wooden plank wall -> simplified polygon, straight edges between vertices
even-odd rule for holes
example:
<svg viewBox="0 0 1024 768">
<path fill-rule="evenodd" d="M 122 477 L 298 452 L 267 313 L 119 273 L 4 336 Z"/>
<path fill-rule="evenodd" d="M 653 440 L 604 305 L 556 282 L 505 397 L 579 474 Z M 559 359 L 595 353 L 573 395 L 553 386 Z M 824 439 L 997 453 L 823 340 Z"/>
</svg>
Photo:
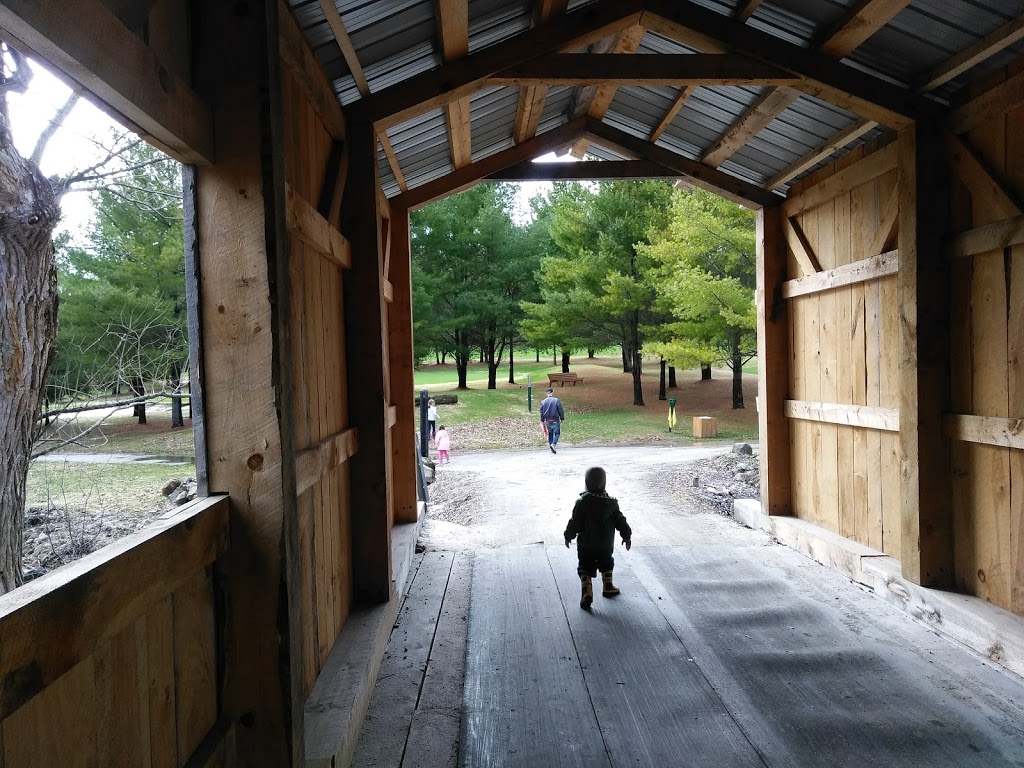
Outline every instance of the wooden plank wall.
<svg viewBox="0 0 1024 768">
<path fill-rule="evenodd" d="M 977 254 L 951 258 L 951 410 L 963 426 L 953 435 L 954 573 L 956 587 L 1024 616 L 1024 447 L 971 431 L 980 420 L 962 417 L 990 417 L 1009 424 L 1011 433 L 1024 415 L 1024 245 L 1003 246 L 997 241 Z M 1017 107 L 980 121 L 971 120 L 973 127 L 953 141 L 949 152 L 953 171 L 951 216 L 954 232 L 962 232 L 1021 216 L 1020 200 L 1024 199 L 1024 107 Z M 983 92 L 1024 71 L 1020 61 L 974 87 L 975 94 Z"/>
<path fill-rule="evenodd" d="M 33 594 L 12 593 L 0 601 L 0 633 L 12 640 L 0 653 L 0 766 L 27 768 L 50 766 L 145 766 L 149 768 L 179 768 L 187 764 L 212 768 L 225 765 L 231 749 L 217 725 L 220 663 L 212 560 L 225 546 L 227 530 L 227 498 L 202 500 L 154 525 L 164 527 L 154 534 L 145 530 L 24 588 Z M 26 674 L 42 677 L 40 692 L 28 696 L 14 683 L 19 676 L 31 686 Z M 34 658 L 29 666 L 12 669 L 23 643 Z M 60 662 L 72 665 L 50 682 L 49 670 L 61 671 Z"/>
<path fill-rule="evenodd" d="M 348 374 L 346 365 L 343 292 L 343 267 L 297 227 L 290 230 L 289 241 L 292 337 L 291 362 L 294 375 L 295 444 L 298 454 L 329 443 L 348 426 Z M 335 460 L 319 466 L 307 489 L 301 477 L 298 501 L 299 566 L 302 620 L 303 693 L 308 695 L 350 611 L 352 594 L 351 499 L 349 466 L 343 451 Z M 284 108 L 285 162 L 286 181 L 297 208 L 316 210 L 328 172 L 334 139 L 288 68 L 282 68 L 282 100 Z"/>
<path fill-rule="evenodd" d="M 897 285 L 890 258 L 865 269 L 865 262 L 895 244 L 895 231 L 889 224 L 896 175 L 893 145 L 871 152 L 860 148 L 795 185 L 783 207 L 783 226 L 788 228 L 788 281 L 783 291 L 788 297 L 791 339 L 789 425 L 791 432 L 792 514 L 899 558 L 900 546 L 899 433 L 891 431 L 892 412 L 899 407 Z M 887 227 L 887 236 L 876 235 L 881 224 Z"/>
</svg>

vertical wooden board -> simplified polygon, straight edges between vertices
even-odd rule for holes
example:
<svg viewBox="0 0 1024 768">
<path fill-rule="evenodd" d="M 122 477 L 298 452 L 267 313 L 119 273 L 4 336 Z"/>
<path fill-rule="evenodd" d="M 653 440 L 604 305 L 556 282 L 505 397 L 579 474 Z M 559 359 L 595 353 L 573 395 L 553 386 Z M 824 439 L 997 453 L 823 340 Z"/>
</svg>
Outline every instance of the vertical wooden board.
<svg viewBox="0 0 1024 768">
<path fill-rule="evenodd" d="M 807 399 L 820 402 L 822 389 L 821 322 L 821 305 L 820 294 L 810 294 L 806 297 L 807 315 L 805 358 Z M 808 520 L 823 525 L 827 524 L 823 514 L 824 494 L 821 462 L 822 452 L 822 424 L 810 421 L 808 432 L 808 449 L 805 454 L 806 461 L 810 508 L 806 510 Z M 801 222 L 811 250 L 817 254 L 819 238 L 818 223 L 820 209 L 814 209 L 803 214 Z"/>
<path fill-rule="evenodd" d="M 328 412 L 328 422 L 332 433 L 340 431 L 343 425 L 341 417 L 341 380 L 344 374 L 341 360 L 338 356 L 338 346 L 331 342 L 343 334 L 337 311 L 340 294 L 340 269 L 334 265 L 325 263 L 324 284 L 325 317 L 329 342 L 325 345 L 330 374 Z M 347 564 L 342 545 L 345 527 L 342 522 L 343 490 L 339 471 L 336 467 L 329 475 L 331 494 L 332 539 L 333 619 L 335 637 L 340 633 L 347 614 L 346 605 L 342 595 L 345 569 Z"/>
<path fill-rule="evenodd" d="M 838 402 L 839 333 L 837 326 L 837 291 L 822 291 L 818 297 L 820 316 L 819 331 L 820 401 L 833 403 Z M 821 424 L 821 452 L 819 461 L 821 484 L 819 512 L 819 518 L 823 526 L 834 532 L 839 532 L 839 490 L 838 443 L 839 427 L 833 424 Z M 833 268 L 837 265 L 836 240 L 835 200 L 818 207 L 817 240 L 816 250 L 823 269 Z"/>
<path fill-rule="evenodd" d="M 900 408 L 900 383 L 899 360 L 900 356 L 899 305 L 897 279 L 895 274 L 878 279 L 880 360 L 879 367 L 879 403 L 883 408 Z M 901 549 L 902 511 L 900 488 L 900 443 L 898 433 L 879 433 L 882 472 L 880 480 L 884 551 L 892 557 L 899 558 Z M 881 195 L 888 195 L 889 191 L 883 190 Z"/>
<path fill-rule="evenodd" d="M 867 365 L 865 284 L 860 283 L 850 286 L 851 320 L 850 337 L 852 404 L 863 405 L 867 403 Z M 872 527 L 869 522 L 869 487 L 868 430 L 854 429 L 853 434 L 853 520 L 851 526 L 856 540 L 870 546 L 880 546 L 880 541 L 872 543 Z M 868 218 L 873 206 L 873 193 L 863 185 L 851 191 L 850 197 L 851 261 L 856 261 L 865 257 L 866 243 L 862 233 L 868 231 Z"/>
<path fill-rule="evenodd" d="M 216 671 L 216 640 L 213 592 L 209 574 L 204 569 L 176 590 L 172 597 L 174 626 L 173 633 L 175 668 L 175 690 L 178 756 L 179 766 L 183 765 L 215 723 L 217 717 L 218 697 Z"/>
<path fill-rule="evenodd" d="M 790 393 L 793 398 L 800 400 L 805 399 L 805 372 L 803 366 L 805 337 L 804 322 L 803 297 L 795 297 L 788 300 L 787 308 L 790 326 L 789 372 L 791 385 Z M 792 490 L 792 514 L 800 518 L 807 507 L 805 470 L 806 466 L 804 456 L 806 445 L 804 429 L 805 423 L 798 420 L 790 419 L 790 467 Z"/>
<path fill-rule="evenodd" d="M 3 721 L 2 726 L 5 765 L 9 768 L 49 768 L 60 766 L 91 768 L 97 765 L 97 721 L 102 714 L 95 688 L 94 656 L 90 656 L 74 667 Z M 59 736 L 54 733 L 55 724 L 60 724 Z"/>
<path fill-rule="evenodd" d="M 836 403 L 853 404 L 854 377 L 853 352 L 853 322 L 852 293 L 850 285 L 835 290 L 837 363 L 836 372 Z M 854 453 L 854 428 L 840 427 L 837 431 L 837 489 L 838 531 L 841 535 L 856 540 L 854 489 L 855 458 Z M 835 201 L 835 250 L 837 267 L 851 263 L 851 198 L 850 194 L 842 194 Z"/>
<path fill-rule="evenodd" d="M 150 764 L 155 768 L 176 768 L 178 762 L 175 709 L 173 611 L 172 598 L 168 596 L 149 610 L 145 617 L 145 641 L 148 701 Z"/>
<path fill-rule="evenodd" d="M 351 479 L 351 472 L 350 463 L 346 462 L 338 470 L 342 504 L 340 521 L 339 538 L 341 543 L 340 552 L 340 573 L 342 580 L 339 596 L 342 608 L 342 613 L 346 616 L 350 613 L 353 600 L 353 576 L 352 569 L 353 559 L 351 529 L 352 508 Z"/>
<path fill-rule="evenodd" d="M 140 683 L 148 679 L 148 660 L 139 654 L 138 632 L 145 632 L 144 619 L 140 619 L 100 645 L 94 654 L 94 683 L 99 705 L 97 732 L 97 757 L 99 765 L 150 766 L 149 734 L 150 725 L 147 690 L 140 689 Z"/>
<path fill-rule="evenodd" d="M 299 573 L 301 596 L 303 656 L 302 678 L 304 695 L 308 695 L 319 671 L 319 654 L 316 635 L 316 592 L 314 575 L 315 571 L 315 527 L 313 521 L 312 492 L 308 490 L 297 499 L 297 532 L 299 548 Z"/>
<path fill-rule="evenodd" d="M 1009 412 L 1016 418 L 1024 418 L 1024 247 L 1018 246 L 1012 250 L 1010 279 L 1009 314 L 1009 345 L 1008 350 L 1009 372 L 1008 384 L 1010 397 Z M 1009 451 L 1010 467 L 1010 488 L 1009 531 L 1011 599 L 1008 609 L 1024 617 L 1024 450 Z"/>
<path fill-rule="evenodd" d="M 281 96 L 281 102 L 287 118 L 282 120 L 283 140 L 286 150 L 283 154 L 284 160 L 286 182 L 294 188 L 295 184 L 294 169 L 297 154 L 294 133 L 294 121 L 296 94 L 299 90 L 296 86 L 293 75 L 288 67 L 282 67 L 280 80 Z"/>
</svg>

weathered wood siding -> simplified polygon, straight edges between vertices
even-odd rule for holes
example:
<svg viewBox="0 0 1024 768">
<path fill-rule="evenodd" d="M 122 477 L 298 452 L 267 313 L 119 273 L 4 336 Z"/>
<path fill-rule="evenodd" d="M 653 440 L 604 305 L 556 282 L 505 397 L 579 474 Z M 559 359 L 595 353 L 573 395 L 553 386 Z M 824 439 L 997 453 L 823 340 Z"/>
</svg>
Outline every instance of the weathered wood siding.
<svg viewBox="0 0 1024 768">
<path fill-rule="evenodd" d="M 346 367 L 343 286 L 343 267 L 293 230 L 289 234 L 292 340 L 290 352 L 294 380 L 295 448 L 299 454 L 343 432 L 348 425 L 348 372 Z M 303 655 L 303 690 L 308 694 L 340 631 L 351 607 L 351 493 L 348 461 L 341 460 L 326 469 L 298 496 L 298 533 Z M 327 179 L 333 139 L 288 68 L 282 68 L 282 86 L 285 174 L 290 193 L 315 210 L 324 185 L 334 185 L 334 178 Z"/>
<path fill-rule="evenodd" d="M 788 301 L 791 334 L 790 398 L 795 401 L 888 409 L 899 408 L 898 354 L 898 308 L 895 274 L 790 297 Z M 897 557 L 900 549 L 900 517 L 898 432 L 791 417 L 792 514 Z M 822 272 L 878 256 L 869 250 L 872 242 L 882 241 L 882 249 L 893 246 L 896 237 L 876 238 L 896 187 L 895 154 L 891 145 L 870 156 L 857 149 L 837 163 L 809 177 L 792 190 L 783 212 L 805 237 L 805 249 L 816 258 Z M 791 280 L 808 274 L 790 243 L 788 274 Z"/>
<path fill-rule="evenodd" d="M 218 689 L 222 660 L 217 649 L 218 623 L 212 562 L 227 546 L 227 497 L 197 501 L 134 535 L 0 598 L 0 742 L 0 765 L 24 768 L 51 766 L 143 766 L 177 768 L 194 756 L 205 739 L 206 745 L 194 766 L 223 766 L 230 747 L 219 724 Z"/>
<path fill-rule="evenodd" d="M 1024 246 L 1018 245 L 951 259 L 951 409 L 954 414 L 1014 420 L 1024 418 Z M 954 578 L 957 587 L 1024 616 L 1024 449 L 953 439 L 952 460 L 954 515 Z M 1019 107 L 983 121 L 960 137 L 961 145 L 952 152 L 953 179 L 951 209 L 952 231 L 958 233 L 1021 215 L 1018 201 L 1024 197 L 1024 108 Z M 1023 70 L 1019 62 L 1012 70 L 1000 72 L 974 90 L 978 93 Z M 972 171 L 966 155 L 973 155 L 988 174 Z"/>
</svg>

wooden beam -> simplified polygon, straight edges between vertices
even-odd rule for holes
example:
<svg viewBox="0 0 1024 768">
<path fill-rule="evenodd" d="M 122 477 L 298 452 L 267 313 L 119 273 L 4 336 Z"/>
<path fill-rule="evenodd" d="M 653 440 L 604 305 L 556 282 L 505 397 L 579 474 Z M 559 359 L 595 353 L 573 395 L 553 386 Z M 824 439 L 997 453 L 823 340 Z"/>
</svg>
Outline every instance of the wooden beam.
<svg viewBox="0 0 1024 768">
<path fill-rule="evenodd" d="M 794 163 L 780 172 L 766 183 L 766 188 L 773 190 L 785 184 L 797 176 L 831 156 L 835 151 L 848 145 L 875 128 L 878 124 L 873 121 L 861 118 L 856 121 L 846 128 L 840 131 L 818 147 L 810 151 Z"/>
<path fill-rule="evenodd" d="M 95 651 L 99 644 L 129 626 L 188 579 L 197 575 L 228 548 L 228 500 L 225 495 L 196 500 L 134 533 L 5 595 L 0 608 L 0 634 L 5 639 L 0 648 L 0 719 L 4 719 Z"/>
<path fill-rule="evenodd" d="M 214 141 L 210 106 L 114 14 L 99 0 L 81 0 L 70 5 L 59 0 L 13 0 L 0 5 L 0 27 L 6 40 L 45 62 L 95 96 L 101 109 L 105 109 L 181 162 L 188 164 L 208 164 L 214 161 Z"/>
<path fill-rule="evenodd" d="M 946 414 L 944 420 L 945 434 L 955 440 L 971 442 L 978 444 L 1024 450 L 1024 418 L 1012 419 L 953 414 Z"/>
<path fill-rule="evenodd" d="M 769 88 L 762 92 L 759 96 L 702 156 L 702 162 L 717 168 L 799 98 L 800 94 L 790 89 L 782 88 Z"/>
<path fill-rule="evenodd" d="M 345 119 L 335 93 L 314 54 L 284 0 L 278 0 L 279 34 L 279 50 L 282 60 L 289 69 L 327 129 L 335 140 L 343 142 L 345 135 Z"/>
<path fill-rule="evenodd" d="M 883 252 L 895 232 L 898 219 L 900 197 L 898 189 L 894 189 L 881 211 L 881 216 L 879 225 L 871 238 L 868 242 L 867 253 L 874 255 Z"/>
<path fill-rule="evenodd" d="M 544 132 L 528 140 L 457 170 L 443 177 L 414 188 L 392 199 L 392 205 L 411 210 L 473 185 L 482 179 L 516 164 L 570 145 L 585 130 L 586 118 L 579 118 L 557 128 Z"/>
<path fill-rule="evenodd" d="M 747 55 L 788 70 L 802 77 L 795 88 L 891 127 L 898 128 L 918 117 L 938 118 L 942 110 L 915 92 L 838 62 L 823 54 L 808 50 L 692 2 L 679 3 L 674 0 L 647 0 L 640 23 L 649 29 L 682 42 L 696 34 L 712 40 L 739 54 Z"/>
<path fill-rule="evenodd" d="M 1024 104 L 1024 72 L 1020 72 L 975 97 L 970 101 L 951 112 L 947 120 L 947 126 L 955 134 L 963 134 L 991 119 L 999 117 Z"/>
<path fill-rule="evenodd" d="M 790 427 L 784 413 L 784 404 L 789 392 L 789 363 L 790 357 L 788 308 L 781 296 L 781 289 L 787 277 L 787 262 L 782 233 L 783 215 L 778 207 L 765 208 L 757 212 L 756 239 L 756 283 L 755 300 L 757 317 L 758 383 L 758 412 L 760 479 L 760 495 L 763 512 L 771 516 L 792 514 Z"/>
<path fill-rule="evenodd" d="M 370 90 L 356 52 L 342 20 L 334 0 L 319 0 L 319 4 L 329 27 L 352 75 L 358 90 L 364 97 L 369 94 Z"/>
<path fill-rule="evenodd" d="M 653 143 L 658 141 L 667 128 L 674 120 L 676 116 L 686 101 L 696 88 L 696 86 L 685 86 L 680 90 L 672 104 L 663 116 L 658 124 L 649 135 L 648 140 Z"/>
<path fill-rule="evenodd" d="M 943 433 L 943 415 L 949 401 L 950 339 L 949 314 L 949 261 L 941 257 L 943 223 L 947 221 L 947 182 L 944 163 L 936 162 L 943 149 L 937 124 L 916 124 L 901 130 L 898 136 L 899 242 L 898 286 L 900 325 L 900 432 L 902 533 L 900 551 L 903 577 L 923 586 L 942 586 L 951 583 L 953 562 L 950 442 Z"/>
<path fill-rule="evenodd" d="M 957 236 L 952 242 L 948 252 L 951 258 L 966 258 L 979 254 L 1024 244 L 1024 216 L 1014 216 L 980 227 L 972 229 Z"/>
<path fill-rule="evenodd" d="M 969 190 L 975 204 L 987 208 L 995 217 L 1008 218 L 1019 215 L 1024 211 L 1013 190 L 1001 179 L 997 177 L 980 156 L 967 142 L 953 135 L 947 136 L 946 147 L 952 166 Z"/>
<path fill-rule="evenodd" d="M 862 160 L 808 188 L 797 195 L 787 198 L 783 206 L 786 215 L 792 217 L 831 200 L 840 194 L 870 181 L 896 168 L 896 146 L 894 142 L 869 155 Z"/>
<path fill-rule="evenodd" d="M 783 285 L 782 294 L 783 298 L 791 298 L 872 280 L 896 273 L 898 269 L 899 253 L 894 250 L 860 261 L 786 281 Z"/>
<path fill-rule="evenodd" d="M 344 281 L 345 347 L 348 371 L 358 372 L 358 386 L 348 387 L 348 411 L 351 426 L 358 428 L 360 449 L 351 460 L 351 475 L 360 479 L 351 486 L 352 517 L 353 597 L 357 602 L 376 603 L 389 601 L 392 589 L 389 502 L 390 443 L 386 423 L 386 404 L 388 400 L 387 319 L 383 291 L 383 249 L 380 242 L 379 209 L 375 132 L 372 126 L 349 120 L 350 171 L 349 187 L 343 212 L 343 230 L 352 246 L 353 264 Z"/>
<path fill-rule="evenodd" d="M 436 0 L 438 27 L 444 61 L 449 62 L 463 59 L 469 53 L 468 26 L 468 0 Z M 471 107 L 470 100 L 468 96 L 446 104 L 446 120 L 452 164 L 455 168 L 459 168 L 471 162 Z"/>
<path fill-rule="evenodd" d="M 351 248 L 347 239 L 320 214 L 316 209 L 293 190 L 290 186 L 286 186 L 286 224 L 289 230 L 294 230 L 306 244 L 342 268 L 349 269 L 352 264 Z"/>
<path fill-rule="evenodd" d="M 387 135 L 386 131 L 382 131 L 377 135 L 388 162 L 390 168 L 398 184 L 400 190 L 404 192 L 408 190 L 408 186 L 400 167 L 393 148 Z"/>
<path fill-rule="evenodd" d="M 824 41 L 818 47 L 823 54 L 837 58 L 841 58 L 849 54 L 889 22 L 892 18 L 909 4 L 910 0 L 860 0 L 831 28 L 822 37 Z"/>
<path fill-rule="evenodd" d="M 593 117 L 602 117 L 613 97 L 615 88 L 622 86 L 665 86 L 688 85 L 718 86 L 741 85 L 780 85 L 797 83 L 799 79 L 783 69 L 744 57 L 728 54 L 666 54 L 635 56 L 622 56 L 616 53 L 600 54 L 573 54 L 556 53 L 538 57 L 501 71 L 486 79 L 485 86 L 523 86 L 533 84 L 552 86 L 600 85 L 589 113 Z"/>
<path fill-rule="evenodd" d="M 296 454 L 296 496 L 300 496 L 319 481 L 324 475 L 339 466 L 358 452 L 358 429 L 350 427 L 332 435 Z"/>
<path fill-rule="evenodd" d="M 785 217 L 783 225 L 785 240 L 805 276 L 812 276 L 821 272 L 820 264 L 799 224 L 789 217 Z"/>
<path fill-rule="evenodd" d="M 885 431 L 898 432 L 900 419 L 898 409 L 859 405 L 787 400 L 785 406 L 785 415 L 789 418 Z"/>
<path fill-rule="evenodd" d="M 782 198 L 760 187 L 653 144 L 645 140 L 595 120 L 587 118 L 586 133 L 591 141 L 620 149 L 635 157 L 649 160 L 674 170 L 694 184 L 743 205 L 756 208 L 778 205 Z"/>
<path fill-rule="evenodd" d="M 532 85 L 521 89 L 518 96 L 517 111 L 513 131 L 514 142 L 519 143 L 535 135 L 542 115 L 548 88 L 544 86 L 536 86 Z M 567 0 L 535 0 L 532 26 L 535 27 L 548 21 L 551 17 L 564 14 L 567 7 Z"/>
<path fill-rule="evenodd" d="M 497 181 L 557 181 L 635 179 L 678 178 L 678 172 L 647 160 L 633 160 L 631 161 L 603 161 L 559 162 L 555 163 L 526 161 L 488 176 L 488 180 Z"/>
<path fill-rule="evenodd" d="M 764 0 L 744 0 L 737 9 L 735 15 L 739 21 L 746 22 L 754 13 Z"/>
<path fill-rule="evenodd" d="M 1024 16 L 1020 16 L 980 39 L 973 45 L 954 56 L 929 74 L 920 88 L 921 93 L 934 90 L 1024 38 Z"/>
<path fill-rule="evenodd" d="M 461 59 L 413 77 L 348 105 L 347 110 L 350 121 L 373 122 L 378 130 L 391 127 L 471 94 L 483 86 L 487 78 L 500 71 L 546 53 L 580 48 L 636 24 L 641 12 L 642 0 L 597 0 L 577 10 L 552 19 L 547 23 Z"/>
</svg>

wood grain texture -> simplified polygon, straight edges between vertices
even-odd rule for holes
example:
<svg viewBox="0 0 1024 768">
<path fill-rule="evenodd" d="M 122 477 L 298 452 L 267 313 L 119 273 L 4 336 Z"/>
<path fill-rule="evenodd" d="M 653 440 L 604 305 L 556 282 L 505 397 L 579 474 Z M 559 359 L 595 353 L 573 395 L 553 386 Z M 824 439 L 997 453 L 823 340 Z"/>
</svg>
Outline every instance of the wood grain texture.
<svg viewBox="0 0 1024 768">
<path fill-rule="evenodd" d="M 787 216 L 793 216 L 822 204 L 842 193 L 864 184 L 894 169 L 896 162 L 896 144 L 890 144 L 869 155 L 862 162 L 857 162 L 817 183 L 786 199 L 783 208 Z"/>
<path fill-rule="evenodd" d="M 899 255 L 898 251 L 890 251 L 867 259 L 786 281 L 782 287 L 782 297 L 789 298 L 824 291 L 877 279 L 887 275 L 895 274 L 898 269 Z"/>
<path fill-rule="evenodd" d="M 879 125 L 871 120 L 860 118 L 846 128 L 841 130 L 818 147 L 812 150 L 770 179 L 765 185 L 767 189 L 775 189 L 787 183 L 800 174 L 829 157 L 839 149 L 847 146 Z"/>
<path fill-rule="evenodd" d="M 790 418 L 893 432 L 899 432 L 899 413 L 897 409 L 835 403 L 787 400 L 785 404 L 785 415 Z"/>
</svg>

